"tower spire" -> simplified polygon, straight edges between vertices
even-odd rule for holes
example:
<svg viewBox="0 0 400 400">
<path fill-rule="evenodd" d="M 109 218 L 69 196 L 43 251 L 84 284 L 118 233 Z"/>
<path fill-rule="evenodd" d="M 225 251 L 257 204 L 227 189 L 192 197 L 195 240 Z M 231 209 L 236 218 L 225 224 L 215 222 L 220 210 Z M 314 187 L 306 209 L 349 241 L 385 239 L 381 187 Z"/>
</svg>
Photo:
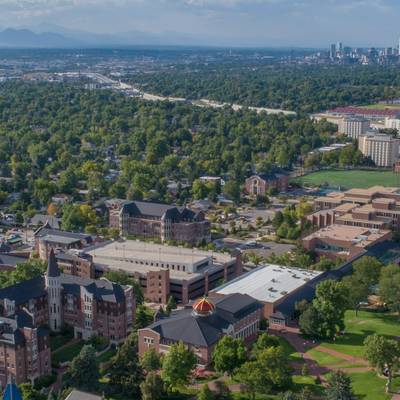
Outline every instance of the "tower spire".
<svg viewBox="0 0 400 400">
<path fill-rule="evenodd" d="M 55 250 L 51 249 L 48 260 L 47 272 L 47 276 L 50 277 L 58 277 L 60 276 L 60 272 L 57 261 L 55 255 L 54 251 Z"/>
</svg>

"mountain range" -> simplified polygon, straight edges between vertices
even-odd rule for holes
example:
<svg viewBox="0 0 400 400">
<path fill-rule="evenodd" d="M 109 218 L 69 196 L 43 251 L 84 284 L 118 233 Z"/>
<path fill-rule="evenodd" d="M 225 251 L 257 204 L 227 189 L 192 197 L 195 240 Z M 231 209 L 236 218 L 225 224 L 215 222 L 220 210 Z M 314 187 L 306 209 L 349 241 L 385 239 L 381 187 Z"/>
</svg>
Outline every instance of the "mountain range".
<svg viewBox="0 0 400 400">
<path fill-rule="evenodd" d="M 165 32 L 158 34 L 153 34 L 137 31 L 115 34 L 100 34 L 83 31 L 71 30 L 59 26 L 46 24 L 35 28 L 7 28 L 0 31 L 0 48 L 66 48 L 89 47 L 125 46 L 148 45 L 201 45 L 202 43 L 196 38 L 173 32 Z"/>
</svg>

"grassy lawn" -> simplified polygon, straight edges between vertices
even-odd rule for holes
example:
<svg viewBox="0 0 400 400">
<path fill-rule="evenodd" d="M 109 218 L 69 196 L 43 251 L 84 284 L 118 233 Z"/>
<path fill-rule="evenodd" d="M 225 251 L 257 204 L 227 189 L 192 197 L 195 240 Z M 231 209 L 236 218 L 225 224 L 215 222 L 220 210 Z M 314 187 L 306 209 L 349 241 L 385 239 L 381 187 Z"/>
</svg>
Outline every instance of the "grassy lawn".
<svg viewBox="0 0 400 400">
<path fill-rule="evenodd" d="M 314 349 L 312 349 L 306 352 L 320 365 L 325 366 L 326 366 L 338 364 L 344 361 L 343 359 L 324 353 Z"/>
<path fill-rule="evenodd" d="M 332 170 L 330 171 L 320 171 L 309 174 L 299 178 L 294 179 L 294 182 L 308 186 L 318 186 L 327 183 L 330 188 L 338 189 L 340 187 L 341 189 L 360 188 L 367 188 L 371 186 L 379 185 L 388 187 L 397 186 L 398 176 L 389 171 L 379 171 L 357 170 L 339 171 L 341 170 Z"/>
<path fill-rule="evenodd" d="M 360 399 L 365 400 L 384 400 L 391 399 L 392 395 L 386 395 L 385 390 L 385 379 L 379 378 L 375 372 L 365 372 L 363 373 L 350 373 L 349 376 L 351 377 L 354 394 Z"/>
<path fill-rule="evenodd" d="M 59 348 L 63 346 L 73 339 L 73 335 L 53 335 L 55 336 L 50 336 L 50 347 L 51 351 L 54 351 Z"/>
<path fill-rule="evenodd" d="M 279 340 L 282 347 L 283 347 L 285 354 L 289 357 L 291 361 L 300 362 L 304 362 L 303 358 L 299 355 L 301 354 L 295 351 L 295 350 L 288 341 L 281 337 L 278 337 Z"/>
<path fill-rule="evenodd" d="M 345 323 L 346 329 L 345 334 L 341 337 L 337 338 L 335 342 L 326 342 L 320 343 L 325 347 L 333 349 L 337 351 L 357 357 L 363 357 L 364 350 L 363 347 L 363 342 L 367 336 L 376 333 L 390 337 L 399 336 L 400 330 L 400 321 L 397 316 L 391 315 L 384 313 L 365 311 L 359 311 L 357 318 L 354 311 L 347 311 L 345 317 Z"/>
<path fill-rule="evenodd" d="M 77 356 L 84 345 L 84 341 L 77 341 L 79 342 L 74 342 L 58 351 L 55 351 L 52 355 L 52 360 L 54 364 L 62 363 L 67 361 L 71 361 L 73 358 Z"/>
</svg>

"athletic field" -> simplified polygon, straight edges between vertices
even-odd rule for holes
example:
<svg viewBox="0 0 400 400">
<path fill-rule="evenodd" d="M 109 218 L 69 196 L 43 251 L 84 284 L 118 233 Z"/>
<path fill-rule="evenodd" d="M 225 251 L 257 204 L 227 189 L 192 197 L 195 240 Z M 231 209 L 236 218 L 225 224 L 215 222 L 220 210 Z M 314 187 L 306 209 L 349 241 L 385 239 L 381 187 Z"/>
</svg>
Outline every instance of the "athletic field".
<svg viewBox="0 0 400 400">
<path fill-rule="evenodd" d="M 391 187 L 395 187 L 400 186 L 400 175 L 396 175 L 389 171 L 350 170 L 347 171 L 331 170 L 329 171 L 318 171 L 293 180 L 295 182 L 303 185 L 304 186 L 315 186 L 326 185 L 330 188 L 337 189 L 340 187 L 341 189 L 360 188 L 366 188 L 377 185 Z"/>
</svg>

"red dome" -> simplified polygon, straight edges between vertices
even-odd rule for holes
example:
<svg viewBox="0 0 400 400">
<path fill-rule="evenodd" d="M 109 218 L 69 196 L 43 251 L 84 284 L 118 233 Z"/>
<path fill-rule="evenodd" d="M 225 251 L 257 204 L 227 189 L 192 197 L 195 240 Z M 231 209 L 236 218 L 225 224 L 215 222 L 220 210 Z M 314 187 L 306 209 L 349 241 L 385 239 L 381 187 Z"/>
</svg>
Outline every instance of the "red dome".
<svg viewBox="0 0 400 400">
<path fill-rule="evenodd" d="M 214 304 L 211 301 L 204 297 L 193 304 L 193 309 L 197 315 L 208 315 L 214 312 L 215 308 Z"/>
</svg>

